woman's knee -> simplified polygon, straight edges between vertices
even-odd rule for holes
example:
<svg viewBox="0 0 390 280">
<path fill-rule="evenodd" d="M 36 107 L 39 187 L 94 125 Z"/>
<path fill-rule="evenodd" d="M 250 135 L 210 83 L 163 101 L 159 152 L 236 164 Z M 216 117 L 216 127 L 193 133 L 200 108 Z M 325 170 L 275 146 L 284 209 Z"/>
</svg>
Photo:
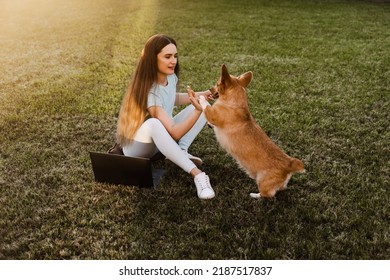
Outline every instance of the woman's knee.
<svg viewBox="0 0 390 280">
<path fill-rule="evenodd" d="M 155 126 L 159 126 L 162 125 L 161 121 L 157 118 L 150 118 L 148 119 L 144 122 L 153 127 Z"/>
<path fill-rule="evenodd" d="M 135 141 L 146 143 L 152 143 L 153 141 L 153 133 L 157 130 L 161 130 L 161 127 L 163 127 L 162 122 L 155 118 L 150 118 L 144 122 L 138 130 L 134 138 Z"/>
<path fill-rule="evenodd" d="M 151 118 L 146 121 L 148 123 L 148 127 L 150 128 L 152 132 L 155 131 L 160 131 L 161 129 L 166 130 L 166 129 L 160 120 L 156 118 Z"/>
</svg>

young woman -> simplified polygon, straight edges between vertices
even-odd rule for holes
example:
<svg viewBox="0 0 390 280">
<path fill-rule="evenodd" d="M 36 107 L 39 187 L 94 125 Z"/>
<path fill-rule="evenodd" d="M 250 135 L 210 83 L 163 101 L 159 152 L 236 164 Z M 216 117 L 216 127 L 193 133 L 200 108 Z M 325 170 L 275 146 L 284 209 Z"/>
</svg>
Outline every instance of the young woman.
<svg viewBox="0 0 390 280">
<path fill-rule="evenodd" d="M 210 184 L 209 177 L 198 168 L 202 162 L 200 158 L 188 154 L 188 148 L 206 123 L 198 98 L 202 94 L 208 101 L 212 99 L 210 91 L 199 92 L 195 93 L 189 86 L 186 93 L 176 93 L 179 69 L 177 46 L 175 40 L 165 35 L 158 34 L 151 37 L 146 43 L 143 49 L 130 85 L 124 97 L 118 118 L 117 137 L 118 144 L 123 148 L 124 155 L 130 156 L 150 158 L 159 151 L 168 159 L 193 176 L 199 199 L 212 199 L 215 194 Z M 173 106 L 190 104 L 173 118 Z"/>
</svg>

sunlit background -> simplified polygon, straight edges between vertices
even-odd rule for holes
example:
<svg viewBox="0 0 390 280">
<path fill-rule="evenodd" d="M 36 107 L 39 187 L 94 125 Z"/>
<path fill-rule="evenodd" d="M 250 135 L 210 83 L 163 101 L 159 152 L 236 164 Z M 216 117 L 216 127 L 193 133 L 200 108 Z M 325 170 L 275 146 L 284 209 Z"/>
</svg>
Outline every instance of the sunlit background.
<svg viewBox="0 0 390 280">
<path fill-rule="evenodd" d="M 0 96 L 4 97 L 9 95 L 22 94 L 38 84 L 53 78 L 61 78 L 77 74 L 81 67 L 92 59 L 91 46 L 101 39 L 101 34 L 112 27 L 119 25 L 126 25 L 134 29 L 138 24 L 140 29 L 140 42 L 144 40 L 143 36 L 149 36 L 147 26 L 153 26 L 154 1 L 142 1 L 142 5 L 136 3 L 139 1 L 77 0 L 0 0 L 0 70 L 1 74 L 0 85 Z M 137 15 L 130 19 L 120 16 L 130 9 L 138 9 Z M 144 24 L 145 14 L 148 14 L 148 24 Z M 136 31 L 129 35 L 133 42 Z M 115 34 L 111 34 L 111 39 L 115 41 Z M 134 48 L 139 50 L 139 45 Z"/>
</svg>

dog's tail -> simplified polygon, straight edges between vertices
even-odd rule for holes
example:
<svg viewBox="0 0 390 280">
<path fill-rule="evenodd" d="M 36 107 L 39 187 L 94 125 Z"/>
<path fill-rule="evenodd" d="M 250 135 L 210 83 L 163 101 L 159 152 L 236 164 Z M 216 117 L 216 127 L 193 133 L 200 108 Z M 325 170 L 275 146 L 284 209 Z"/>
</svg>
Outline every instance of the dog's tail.
<svg viewBox="0 0 390 280">
<path fill-rule="evenodd" d="M 300 160 L 296 158 L 291 158 L 290 163 L 290 168 L 291 172 L 304 173 L 305 171 L 304 163 Z"/>
</svg>

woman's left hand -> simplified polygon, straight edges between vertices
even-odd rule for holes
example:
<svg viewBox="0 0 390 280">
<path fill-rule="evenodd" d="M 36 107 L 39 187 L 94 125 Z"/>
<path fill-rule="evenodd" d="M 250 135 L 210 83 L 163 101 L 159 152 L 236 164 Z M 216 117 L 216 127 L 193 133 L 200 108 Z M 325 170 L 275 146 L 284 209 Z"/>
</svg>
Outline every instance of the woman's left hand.
<svg viewBox="0 0 390 280">
<path fill-rule="evenodd" d="M 190 86 L 187 86 L 187 91 L 189 99 L 191 103 L 195 108 L 195 109 L 199 111 L 203 111 L 201 104 L 199 102 L 198 98 L 195 93 L 191 88 Z"/>
</svg>

